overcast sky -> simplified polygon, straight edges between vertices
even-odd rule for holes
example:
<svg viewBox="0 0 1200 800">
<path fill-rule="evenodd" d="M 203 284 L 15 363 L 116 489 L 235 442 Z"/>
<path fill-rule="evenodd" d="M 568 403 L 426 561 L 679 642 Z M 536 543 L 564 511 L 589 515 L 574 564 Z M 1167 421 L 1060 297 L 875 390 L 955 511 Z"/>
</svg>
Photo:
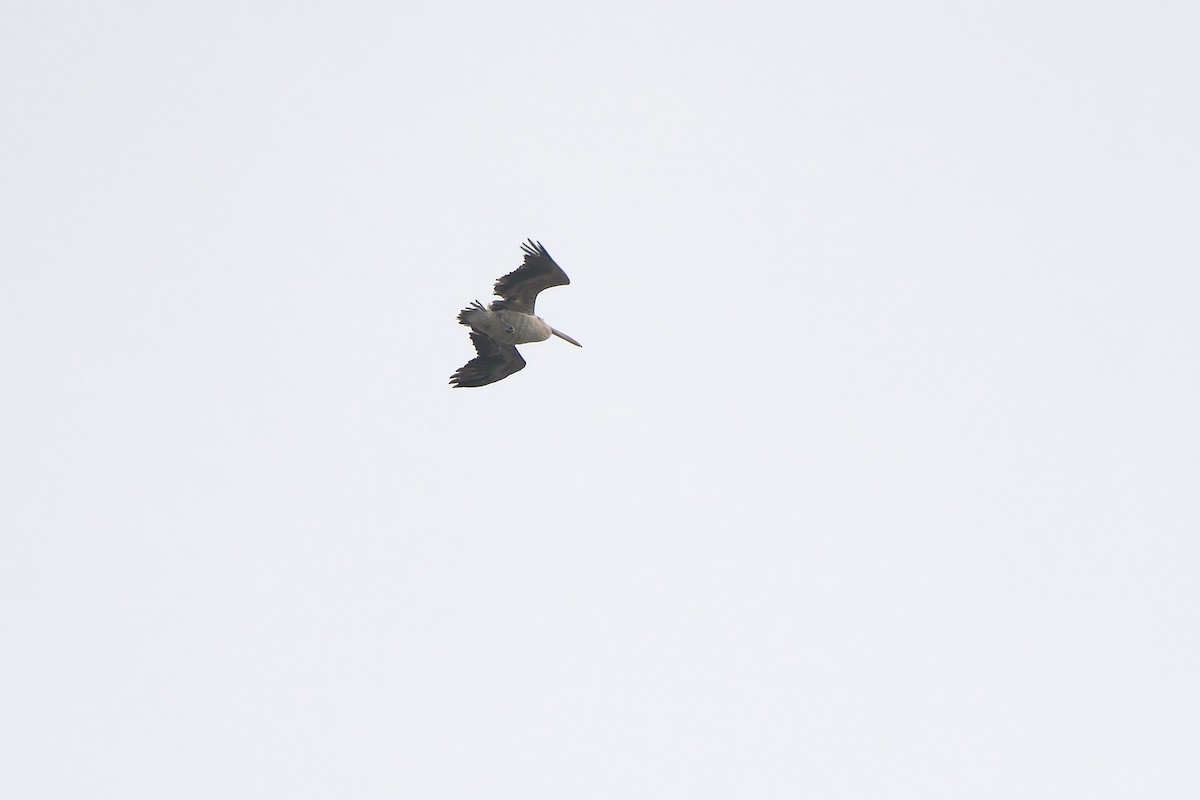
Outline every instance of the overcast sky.
<svg viewBox="0 0 1200 800">
<path fill-rule="evenodd" d="M 0 13 L 0 190 L 1 480 L 0 529 L 0 794 L 14 798 L 1105 798 L 1197 798 L 1200 673 L 1200 13 L 1194 2 L 645 2 L 19 3 Z M 447 378 L 474 354 L 456 312 L 520 263 L 523 239 L 540 239 L 573 280 L 540 296 L 538 312 L 585 347 L 554 340 L 522 347 L 528 368 L 491 387 L 451 390 Z"/>
</svg>

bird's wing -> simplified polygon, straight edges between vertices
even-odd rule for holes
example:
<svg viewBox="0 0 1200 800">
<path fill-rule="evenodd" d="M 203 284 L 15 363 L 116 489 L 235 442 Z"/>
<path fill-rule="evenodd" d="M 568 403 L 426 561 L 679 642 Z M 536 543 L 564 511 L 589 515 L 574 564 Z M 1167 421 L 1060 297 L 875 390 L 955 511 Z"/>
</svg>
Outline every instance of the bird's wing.
<svg viewBox="0 0 1200 800">
<path fill-rule="evenodd" d="M 507 309 L 533 315 L 537 295 L 543 290 L 551 287 L 570 284 L 569 278 L 551 257 L 541 243 L 531 240 L 521 245 L 525 256 L 522 266 L 496 281 L 493 293 L 505 299 L 492 302 L 491 309 L 496 310 Z"/>
<path fill-rule="evenodd" d="M 499 381 L 524 368 L 526 363 L 514 346 L 500 343 L 483 334 L 472 331 L 470 336 L 478 355 L 454 373 L 449 382 L 455 387 L 478 387 Z"/>
</svg>

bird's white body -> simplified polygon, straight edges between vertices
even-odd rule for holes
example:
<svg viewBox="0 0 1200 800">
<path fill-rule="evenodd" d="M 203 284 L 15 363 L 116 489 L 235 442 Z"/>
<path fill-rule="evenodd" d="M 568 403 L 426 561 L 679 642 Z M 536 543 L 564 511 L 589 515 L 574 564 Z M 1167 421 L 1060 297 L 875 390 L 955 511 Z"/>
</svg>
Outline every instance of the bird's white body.
<svg viewBox="0 0 1200 800">
<path fill-rule="evenodd" d="M 552 335 L 553 329 L 538 316 L 510 310 L 495 311 L 478 309 L 471 309 L 463 313 L 463 321 L 474 329 L 501 343 L 513 345 L 544 341 Z"/>
</svg>

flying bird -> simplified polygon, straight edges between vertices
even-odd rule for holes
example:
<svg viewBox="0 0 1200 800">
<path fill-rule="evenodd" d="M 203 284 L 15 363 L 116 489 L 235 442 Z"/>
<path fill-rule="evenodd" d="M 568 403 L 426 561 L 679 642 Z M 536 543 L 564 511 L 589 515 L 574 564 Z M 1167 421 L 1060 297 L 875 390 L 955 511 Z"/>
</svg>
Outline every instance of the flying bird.
<svg viewBox="0 0 1200 800">
<path fill-rule="evenodd" d="M 550 326 L 533 313 L 537 295 L 546 288 L 570 284 L 569 278 L 540 243 L 531 239 L 521 245 L 524 255 L 523 265 L 497 280 L 493 293 L 504 299 L 492 301 L 487 308 L 477 300 L 458 314 L 458 322 L 471 328 L 470 337 L 477 353 L 476 357 L 455 372 L 449 383 L 457 388 L 482 386 L 499 381 L 524 368 L 526 363 L 514 345 L 543 341 L 555 335 L 581 348 L 579 342 Z"/>
</svg>

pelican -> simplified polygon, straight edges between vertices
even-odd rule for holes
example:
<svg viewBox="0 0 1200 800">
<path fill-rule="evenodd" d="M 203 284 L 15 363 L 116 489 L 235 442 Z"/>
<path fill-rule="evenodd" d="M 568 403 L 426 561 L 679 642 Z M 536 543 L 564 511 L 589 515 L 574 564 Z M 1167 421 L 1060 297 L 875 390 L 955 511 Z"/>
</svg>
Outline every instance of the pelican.
<svg viewBox="0 0 1200 800">
<path fill-rule="evenodd" d="M 493 301 L 486 307 L 477 300 L 457 315 L 459 323 L 471 327 L 470 334 L 477 356 L 455 372 L 449 382 L 455 387 L 478 387 L 499 381 L 524 368 L 526 363 L 514 345 L 543 341 L 555 335 L 578 347 L 583 346 L 571 337 L 553 328 L 533 313 L 537 295 L 545 289 L 570 283 L 569 278 L 540 243 L 531 239 L 521 245 L 524 255 L 523 265 L 497 280 L 494 286 L 494 293 L 504 299 Z"/>
</svg>

